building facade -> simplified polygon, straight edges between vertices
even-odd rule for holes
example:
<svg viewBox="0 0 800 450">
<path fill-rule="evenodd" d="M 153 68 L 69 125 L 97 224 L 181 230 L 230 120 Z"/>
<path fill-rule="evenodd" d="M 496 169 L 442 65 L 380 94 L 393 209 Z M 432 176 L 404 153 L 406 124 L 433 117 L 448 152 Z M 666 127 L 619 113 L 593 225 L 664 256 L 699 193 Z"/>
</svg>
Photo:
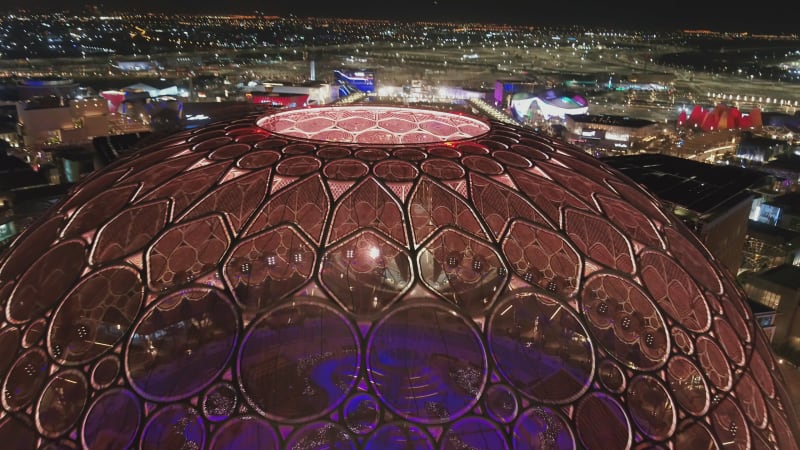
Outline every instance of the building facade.
<svg viewBox="0 0 800 450">
<path fill-rule="evenodd" d="M 753 271 L 757 272 L 786 264 L 800 265 L 800 232 L 789 230 L 758 221 L 749 220 L 745 240 L 742 263 L 740 271 Z"/>
<path fill-rule="evenodd" d="M 78 100 L 59 97 L 44 97 L 17 103 L 17 115 L 19 122 L 19 133 L 22 137 L 23 145 L 30 149 L 43 149 L 47 147 L 62 145 L 82 145 L 88 143 L 95 136 L 109 135 L 109 112 L 107 101 L 100 97 Z"/>
<path fill-rule="evenodd" d="M 568 142 L 576 144 L 584 148 L 601 148 L 622 153 L 628 153 L 641 148 L 642 140 L 658 134 L 659 124 L 645 119 L 636 119 L 624 116 L 579 114 L 577 115 L 567 115 L 565 122 L 566 133 L 564 137 Z"/>
<path fill-rule="evenodd" d="M 776 311 L 775 326 L 772 342 L 777 346 L 786 345 L 795 350 L 800 350 L 800 298 L 800 267 L 789 264 L 785 264 L 760 273 L 750 274 L 741 280 L 742 286 L 750 299 Z"/>
</svg>

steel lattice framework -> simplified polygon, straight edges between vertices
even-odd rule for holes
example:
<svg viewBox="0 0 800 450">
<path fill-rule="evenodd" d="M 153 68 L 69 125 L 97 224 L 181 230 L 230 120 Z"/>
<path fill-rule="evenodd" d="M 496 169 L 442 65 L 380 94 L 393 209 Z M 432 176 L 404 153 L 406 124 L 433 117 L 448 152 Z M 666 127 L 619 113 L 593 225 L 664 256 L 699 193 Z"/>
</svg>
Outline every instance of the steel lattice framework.
<svg viewBox="0 0 800 450">
<path fill-rule="evenodd" d="M 0 438 L 16 448 L 259 449 L 460 449 L 797 448 L 795 415 L 769 346 L 732 278 L 684 226 L 651 195 L 618 172 L 567 145 L 506 124 L 432 110 L 378 106 L 346 106 L 283 111 L 264 117 L 251 116 L 176 134 L 90 176 L 13 244 L 0 260 L 0 296 L 5 312 L 0 330 L 0 374 L 4 374 Z"/>
</svg>

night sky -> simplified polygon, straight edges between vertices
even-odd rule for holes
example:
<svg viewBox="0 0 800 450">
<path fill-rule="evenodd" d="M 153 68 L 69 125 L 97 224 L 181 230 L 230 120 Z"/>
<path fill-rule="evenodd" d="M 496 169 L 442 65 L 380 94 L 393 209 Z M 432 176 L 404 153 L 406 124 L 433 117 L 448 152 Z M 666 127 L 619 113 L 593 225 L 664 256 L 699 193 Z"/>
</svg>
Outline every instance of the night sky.
<svg viewBox="0 0 800 450">
<path fill-rule="evenodd" d="M 257 11 L 270 15 L 284 15 L 292 14 L 302 17 L 341 17 L 406 20 L 458 21 L 544 26 L 584 25 L 637 30 L 711 29 L 717 31 L 733 31 L 799 33 L 800 21 L 797 15 L 794 0 L 774 0 L 763 2 L 751 0 L 695 0 L 656 1 L 614 0 L 393 0 L 260 0 L 107 0 L 97 3 L 101 12 L 122 11 L 188 13 L 250 13 Z M 5 0 L 0 8 L 10 10 L 21 7 L 37 10 L 61 10 L 82 11 L 86 2 L 73 0 Z"/>
</svg>

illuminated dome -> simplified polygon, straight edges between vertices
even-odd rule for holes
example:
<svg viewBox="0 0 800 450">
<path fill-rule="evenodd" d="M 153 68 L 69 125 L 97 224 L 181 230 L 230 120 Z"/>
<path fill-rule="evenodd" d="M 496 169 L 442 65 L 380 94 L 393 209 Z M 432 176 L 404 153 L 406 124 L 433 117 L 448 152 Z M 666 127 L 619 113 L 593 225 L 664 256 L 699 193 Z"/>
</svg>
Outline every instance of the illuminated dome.
<svg viewBox="0 0 800 450">
<path fill-rule="evenodd" d="M 22 235 L 0 259 L 2 409 L 0 439 L 6 448 L 91 449 L 512 449 L 797 449 L 797 420 L 768 344 L 731 277 L 680 222 L 622 174 L 569 147 L 525 130 L 463 115 L 409 108 L 350 106 L 283 111 L 266 117 L 248 117 L 177 134 L 93 174 Z"/>
</svg>

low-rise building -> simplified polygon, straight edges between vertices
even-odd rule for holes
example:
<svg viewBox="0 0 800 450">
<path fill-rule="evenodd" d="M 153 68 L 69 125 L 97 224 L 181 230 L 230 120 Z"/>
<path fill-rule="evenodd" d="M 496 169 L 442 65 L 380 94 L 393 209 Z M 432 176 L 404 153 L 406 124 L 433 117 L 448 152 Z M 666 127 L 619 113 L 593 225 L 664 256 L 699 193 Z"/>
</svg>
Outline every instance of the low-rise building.
<svg viewBox="0 0 800 450">
<path fill-rule="evenodd" d="M 753 314 L 755 321 L 760 327 L 765 334 L 769 342 L 773 342 L 776 326 L 776 316 L 777 316 L 775 308 L 769 307 L 753 300 L 748 298 L 748 304 Z"/>
<path fill-rule="evenodd" d="M 643 140 L 659 133 L 659 124 L 650 120 L 633 118 L 625 116 L 580 114 L 576 115 L 566 115 L 565 126 L 566 133 L 564 139 L 583 148 L 600 148 L 619 151 L 625 153 L 639 149 Z"/>
<path fill-rule="evenodd" d="M 292 102 L 298 107 L 328 104 L 336 101 L 339 97 L 339 89 L 336 85 L 314 80 L 300 83 L 295 83 L 283 81 L 271 81 L 245 87 L 242 89 L 247 99 L 255 103 L 279 103 L 282 107 Z"/>
<path fill-rule="evenodd" d="M 105 98 L 97 97 L 78 100 L 51 96 L 24 101 L 17 104 L 17 112 L 19 131 L 24 146 L 29 149 L 39 150 L 49 146 L 66 145 L 79 145 L 88 143 L 93 137 L 109 134 L 109 110 Z"/>
<path fill-rule="evenodd" d="M 755 170 L 732 166 L 715 165 L 659 154 L 639 154 L 602 158 L 604 162 L 618 169 L 654 194 L 703 241 L 710 251 L 733 273 L 737 273 L 741 264 L 752 201 L 756 195 L 752 191 L 771 181 L 767 174 Z"/>
<path fill-rule="evenodd" d="M 19 214 L 20 209 L 24 209 L 28 205 L 23 201 L 26 195 L 35 192 L 37 188 L 48 185 L 48 178 L 46 174 L 40 171 L 36 171 L 29 165 L 17 157 L 7 154 L 11 147 L 4 142 L 0 142 L 0 250 L 6 245 L 27 225 L 28 221 L 24 214 Z"/>
<path fill-rule="evenodd" d="M 795 350 L 800 350 L 800 315 L 798 311 L 800 304 L 800 267 L 789 264 L 785 264 L 759 273 L 749 274 L 741 279 L 741 284 L 750 299 L 766 307 L 776 310 L 774 335 L 772 340 L 774 345 L 779 346 L 786 345 Z"/>
<path fill-rule="evenodd" d="M 743 257 L 740 271 L 761 271 L 784 264 L 800 264 L 800 232 L 789 230 L 769 224 L 752 220 L 749 220 L 743 251 Z"/>
<path fill-rule="evenodd" d="M 759 207 L 755 218 L 759 221 L 793 231 L 800 232 L 800 193 L 796 192 L 792 192 L 780 195 L 764 201 Z"/>
<path fill-rule="evenodd" d="M 170 96 L 177 97 L 180 93 L 178 87 L 174 82 L 163 80 L 147 80 L 149 81 L 136 83 L 123 88 L 122 91 L 130 94 L 145 93 L 151 98 Z"/>
</svg>

